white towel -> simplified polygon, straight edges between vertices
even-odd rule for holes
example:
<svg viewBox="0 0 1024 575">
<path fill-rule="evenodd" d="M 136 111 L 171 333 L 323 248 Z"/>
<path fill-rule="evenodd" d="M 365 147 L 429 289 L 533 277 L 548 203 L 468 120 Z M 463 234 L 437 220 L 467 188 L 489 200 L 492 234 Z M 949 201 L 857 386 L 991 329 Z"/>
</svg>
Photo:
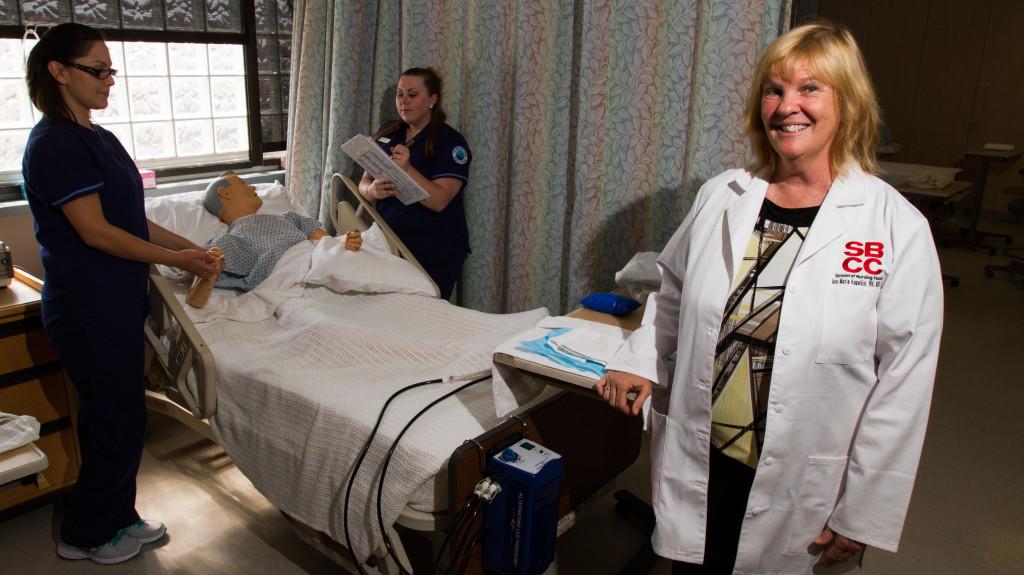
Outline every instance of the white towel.
<svg viewBox="0 0 1024 575">
<path fill-rule="evenodd" d="M 15 449 L 33 442 L 39 439 L 40 424 L 36 418 L 26 415 L 15 415 L 0 411 L 0 453 Z"/>
<path fill-rule="evenodd" d="M 563 334 L 549 339 L 550 343 L 558 350 L 564 353 L 596 362 L 603 365 L 618 351 L 624 341 L 622 337 L 586 328 L 575 328 Z"/>
</svg>

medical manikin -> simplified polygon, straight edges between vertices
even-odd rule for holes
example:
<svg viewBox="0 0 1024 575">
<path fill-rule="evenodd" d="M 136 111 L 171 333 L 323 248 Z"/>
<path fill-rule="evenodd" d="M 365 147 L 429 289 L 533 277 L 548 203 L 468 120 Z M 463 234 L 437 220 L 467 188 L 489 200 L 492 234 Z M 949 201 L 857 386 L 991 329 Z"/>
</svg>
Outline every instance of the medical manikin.
<svg viewBox="0 0 1024 575">
<path fill-rule="evenodd" d="M 208 186 L 203 207 L 229 226 L 227 232 L 207 243 L 211 254 L 222 259 L 222 269 L 219 274 L 206 280 L 196 279 L 185 301 L 194 307 L 204 307 L 213 287 L 235 290 L 242 293 L 250 291 L 268 277 L 280 257 L 289 249 L 304 240 L 316 241 L 327 235 L 313 219 L 290 211 L 282 214 L 257 214 L 263 203 L 252 186 L 233 173 L 227 172 Z M 359 232 L 349 232 L 346 237 L 345 248 L 354 251 L 360 249 L 362 242 Z"/>
</svg>

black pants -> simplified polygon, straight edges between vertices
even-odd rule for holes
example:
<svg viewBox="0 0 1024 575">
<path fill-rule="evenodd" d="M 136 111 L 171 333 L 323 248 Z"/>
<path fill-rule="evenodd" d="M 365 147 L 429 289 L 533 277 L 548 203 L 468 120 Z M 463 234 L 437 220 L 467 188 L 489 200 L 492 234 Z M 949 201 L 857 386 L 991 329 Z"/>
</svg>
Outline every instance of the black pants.
<svg viewBox="0 0 1024 575">
<path fill-rule="evenodd" d="M 713 446 L 711 450 L 708 489 L 708 520 L 704 565 L 681 562 L 673 562 L 673 575 L 690 575 L 694 574 L 711 575 L 728 574 L 732 573 L 735 562 L 740 533 L 749 494 L 754 478 L 755 470 L 723 454 Z"/>
<path fill-rule="evenodd" d="M 77 483 L 66 502 L 60 536 L 64 543 L 80 547 L 96 547 L 110 540 L 117 531 L 137 521 L 139 517 L 135 509 L 136 477 L 142 453 L 146 422 L 144 370 L 144 341 L 141 321 L 90 322 L 74 320 L 44 304 L 43 315 L 50 341 L 78 392 L 78 433 L 82 462 Z"/>
</svg>

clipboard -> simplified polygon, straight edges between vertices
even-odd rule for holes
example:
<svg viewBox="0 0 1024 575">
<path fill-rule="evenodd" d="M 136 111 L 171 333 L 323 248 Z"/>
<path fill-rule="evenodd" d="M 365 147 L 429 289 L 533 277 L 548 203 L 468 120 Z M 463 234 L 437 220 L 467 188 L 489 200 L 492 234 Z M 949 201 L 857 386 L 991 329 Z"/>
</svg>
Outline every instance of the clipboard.
<svg viewBox="0 0 1024 575">
<path fill-rule="evenodd" d="M 341 146 L 342 150 L 375 179 L 384 178 L 394 183 L 397 191 L 397 198 L 405 205 L 413 204 L 428 198 L 429 194 L 404 171 L 370 138 L 362 134 L 357 134 L 350 139 Z"/>
</svg>

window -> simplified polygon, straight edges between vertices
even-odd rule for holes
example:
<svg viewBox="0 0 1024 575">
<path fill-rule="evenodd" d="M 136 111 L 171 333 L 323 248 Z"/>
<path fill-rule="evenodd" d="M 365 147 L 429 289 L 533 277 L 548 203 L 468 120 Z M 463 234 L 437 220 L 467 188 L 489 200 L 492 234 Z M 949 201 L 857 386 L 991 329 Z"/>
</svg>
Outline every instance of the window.
<svg viewBox="0 0 1024 575">
<path fill-rule="evenodd" d="M 0 104 L 6 112 L 0 116 L 0 180 L 20 180 L 21 158 L 28 133 L 41 114 L 30 104 L 24 80 L 24 62 L 35 41 L 24 38 L 27 27 L 38 26 L 40 31 L 57 23 L 74 21 L 103 29 L 117 75 L 107 109 L 93 112 L 93 121 L 114 132 L 140 166 L 180 172 L 220 163 L 260 163 L 264 152 L 284 150 L 291 46 L 291 0 L 0 0 Z"/>
</svg>

